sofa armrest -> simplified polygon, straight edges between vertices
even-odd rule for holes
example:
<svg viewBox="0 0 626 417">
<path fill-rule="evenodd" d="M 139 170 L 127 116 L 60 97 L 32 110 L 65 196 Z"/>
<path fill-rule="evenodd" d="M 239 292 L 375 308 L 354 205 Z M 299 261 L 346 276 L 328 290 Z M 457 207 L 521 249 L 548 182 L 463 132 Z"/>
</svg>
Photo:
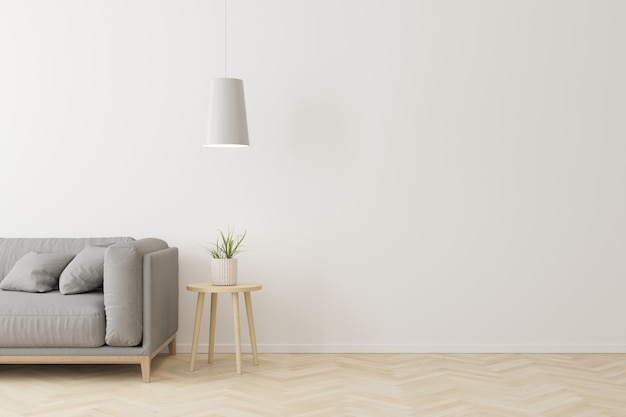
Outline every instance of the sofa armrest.
<svg viewBox="0 0 626 417">
<path fill-rule="evenodd" d="M 129 242 L 122 242 L 109 246 L 105 253 L 103 289 L 106 321 L 105 343 L 111 346 L 137 346 L 142 342 L 143 332 L 143 309 L 144 255 L 165 249 L 169 246 L 161 239 L 148 238 Z"/>
<path fill-rule="evenodd" d="M 150 354 L 161 345 L 178 330 L 178 302 L 179 296 L 178 273 L 178 248 L 169 248 L 144 255 L 143 262 L 143 271 L 144 275 L 143 282 L 144 296 L 143 321 L 144 325 L 143 334 L 143 348 Z"/>
</svg>

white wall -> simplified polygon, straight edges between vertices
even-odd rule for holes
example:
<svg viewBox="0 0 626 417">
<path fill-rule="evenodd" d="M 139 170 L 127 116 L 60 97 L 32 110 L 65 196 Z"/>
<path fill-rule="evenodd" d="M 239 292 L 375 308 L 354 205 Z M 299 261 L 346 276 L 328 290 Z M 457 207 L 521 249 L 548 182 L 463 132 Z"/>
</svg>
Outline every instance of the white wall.
<svg viewBox="0 0 626 417">
<path fill-rule="evenodd" d="M 228 0 L 227 75 L 244 78 L 252 147 L 241 150 L 202 149 L 211 78 L 224 76 L 222 1 L 36 1 L 0 0 L 0 234 L 7 237 L 128 235 L 161 237 L 180 249 L 180 351 L 189 350 L 196 295 L 185 291 L 185 284 L 208 279 L 208 258 L 196 245 L 214 240 L 217 228 L 247 229 L 249 251 L 239 257 L 241 280 L 262 281 L 265 290 L 252 296 L 261 351 L 408 351 L 626 351 L 626 186 L 626 51 L 625 1 L 574 1 Z M 231 344 L 230 300 L 222 298 L 217 344 Z"/>
</svg>

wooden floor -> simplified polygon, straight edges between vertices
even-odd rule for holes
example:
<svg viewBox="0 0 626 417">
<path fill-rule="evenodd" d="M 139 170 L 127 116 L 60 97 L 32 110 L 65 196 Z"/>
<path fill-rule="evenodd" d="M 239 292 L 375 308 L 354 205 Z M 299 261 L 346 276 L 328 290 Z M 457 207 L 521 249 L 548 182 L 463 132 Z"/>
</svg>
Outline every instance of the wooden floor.
<svg viewBox="0 0 626 417">
<path fill-rule="evenodd" d="M 189 417 L 222 416 L 227 417 L 250 416 L 276 417 L 280 416 L 377 417 L 413 416 L 498 417 L 626 417 L 626 355 L 604 354 L 435 354 L 261 354 L 259 367 L 252 366 L 250 355 L 244 355 L 243 375 L 236 375 L 234 355 L 217 355 L 213 364 L 206 364 L 206 355 L 199 355 L 195 372 L 188 372 L 189 355 L 180 354 L 174 357 L 160 356 L 153 361 L 152 384 L 143 384 L 138 365 L 0 365 L 0 417 L 31 416 L 62 417 L 85 416 L 95 417 L 124 416 L 180 416 Z"/>
</svg>

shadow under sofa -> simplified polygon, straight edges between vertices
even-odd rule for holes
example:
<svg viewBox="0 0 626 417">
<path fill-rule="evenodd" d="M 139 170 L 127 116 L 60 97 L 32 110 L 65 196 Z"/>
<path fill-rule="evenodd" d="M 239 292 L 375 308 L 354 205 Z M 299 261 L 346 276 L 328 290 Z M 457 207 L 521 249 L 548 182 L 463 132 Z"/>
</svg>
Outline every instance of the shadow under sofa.
<svg viewBox="0 0 626 417">
<path fill-rule="evenodd" d="M 178 249 L 169 247 L 163 240 L 151 238 L 136 240 L 129 237 L 106 238 L 0 238 L 0 282 L 6 277 L 18 261 L 31 252 L 77 255 L 90 247 L 104 247 L 103 280 L 101 289 L 77 294 L 61 294 L 58 289 L 44 293 L 0 290 L 0 364 L 140 364 L 143 382 L 150 382 L 151 360 L 168 346 L 170 356 L 175 354 L 176 333 L 178 329 Z"/>
</svg>

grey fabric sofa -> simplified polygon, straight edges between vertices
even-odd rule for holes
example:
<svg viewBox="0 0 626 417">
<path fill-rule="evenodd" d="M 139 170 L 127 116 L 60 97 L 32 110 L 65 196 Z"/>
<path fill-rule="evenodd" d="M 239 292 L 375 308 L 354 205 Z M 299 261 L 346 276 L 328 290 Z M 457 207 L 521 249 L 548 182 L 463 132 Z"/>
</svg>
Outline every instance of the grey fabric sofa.
<svg viewBox="0 0 626 417">
<path fill-rule="evenodd" d="M 0 360 L 0 364 L 140 364 L 143 382 L 150 382 L 151 360 L 168 346 L 170 355 L 175 354 L 176 334 L 178 327 L 178 250 L 159 239 L 150 238 L 137 240 L 129 237 L 107 238 L 0 238 L 0 288 L 16 276 L 16 270 L 26 262 L 27 255 L 44 256 L 51 254 L 67 254 L 70 263 L 63 268 L 79 271 L 84 275 L 85 267 L 78 262 L 81 254 L 93 249 L 102 251 L 100 270 L 101 287 L 82 293 L 63 293 L 57 289 L 45 292 L 0 289 Z M 31 276 L 39 277 L 34 271 Z"/>
</svg>

